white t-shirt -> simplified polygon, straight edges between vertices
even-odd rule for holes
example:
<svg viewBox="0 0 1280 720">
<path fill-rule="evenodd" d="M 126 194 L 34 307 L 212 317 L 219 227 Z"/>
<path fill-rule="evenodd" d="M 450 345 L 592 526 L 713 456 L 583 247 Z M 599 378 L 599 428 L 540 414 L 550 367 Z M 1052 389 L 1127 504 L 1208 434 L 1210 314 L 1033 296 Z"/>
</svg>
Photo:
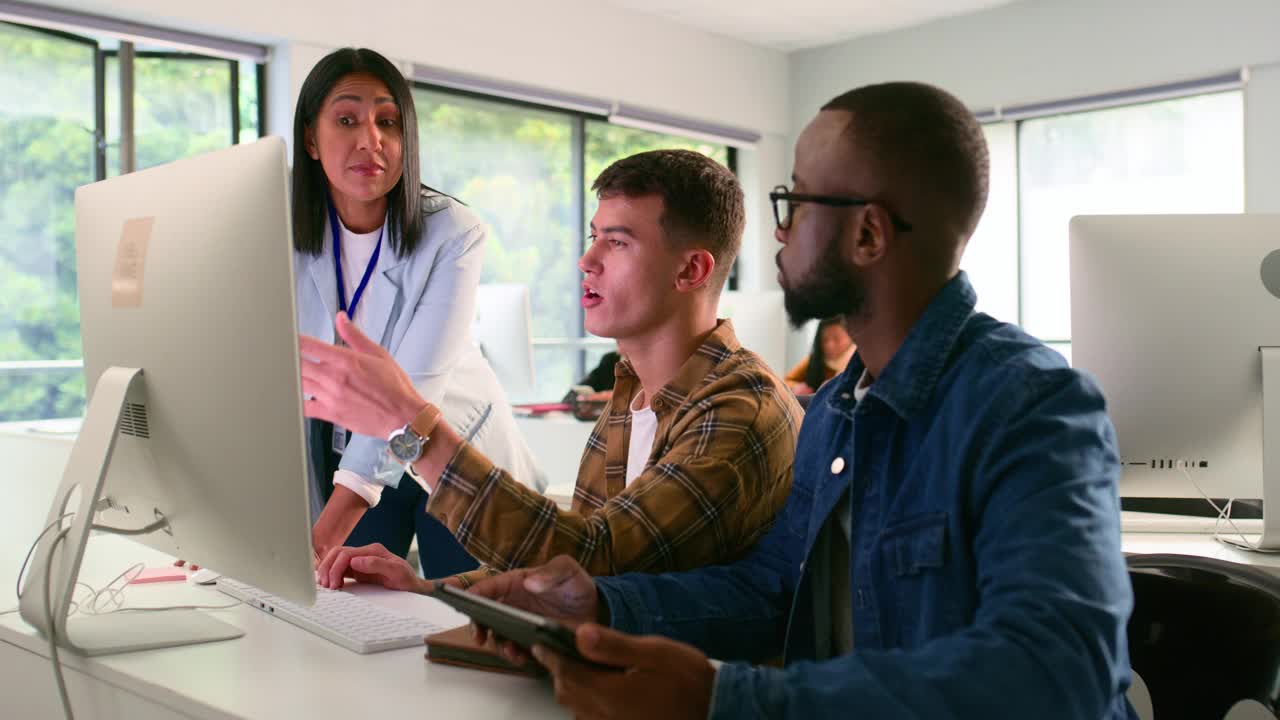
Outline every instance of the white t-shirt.
<svg viewBox="0 0 1280 720">
<path fill-rule="evenodd" d="M 383 235 L 386 223 L 369 233 L 359 234 L 350 231 L 339 218 L 341 246 L 340 256 L 345 294 L 348 310 L 369 262 Z M 384 486 L 351 471 L 340 469 L 334 472 L 333 484 L 346 487 L 362 497 L 372 507 L 378 503 Z M 376 341 L 382 336 L 383 328 L 371 327 L 369 305 L 368 295 L 373 279 L 372 274 L 351 319 L 362 332 Z M 384 247 L 382 252 L 388 252 L 390 248 Z"/>
<path fill-rule="evenodd" d="M 631 406 L 631 426 L 624 486 L 628 486 L 637 477 L 642 473 L 646 466 L 652 450 L 657 428 L 657 418 L 651 406 L 647 406 L 642 409 L 636 409 L 634 401 Z M 635 400 L 643 400 L 643 390 L 641 394 Z"/>
<path fill-rule="evenodd" d="M 380 241 L 385 225 L 375 229 L 371 233 L 359 234 L 353 233 L 339 220 L 341 240 L 341 261 L 345 292 L 348 309 L 371 258 Z M 367 285 L 352 319 L 360 330 L 376 340 L 382 334 L 379 328 L 374 335 L 370 333 L 367 294 L 369 290 Z M 370 285 L 373 279 L 371 275 Z"/>
</svg>

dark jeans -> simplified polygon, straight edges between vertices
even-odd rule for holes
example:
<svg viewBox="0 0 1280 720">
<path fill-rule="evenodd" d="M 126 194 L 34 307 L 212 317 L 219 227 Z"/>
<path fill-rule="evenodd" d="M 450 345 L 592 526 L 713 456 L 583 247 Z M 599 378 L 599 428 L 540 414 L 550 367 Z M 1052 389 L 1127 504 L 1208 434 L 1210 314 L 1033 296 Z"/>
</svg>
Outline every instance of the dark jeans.
<svg viewBox="0 0 1280 720">
<path fill-rule="evenodd" d="M 397 488 L 385 487 L 378 504 L 367 511 L 347 538 L 345 545 L 358 547 L 378 542 L 395 554 L 406 558 L 413 536 L 417 536 L 419 557 L 424 576 L 429 579 L 444 577 L 478 568 L 478 562 L 470 556 L 444 525 L 425 511 L 428 496 L 414 480 L 404 474 Z M 332 451 L 332 424 L 311 420 L 310 448 L 323 498 L 327 501 L 332 489 L 332 475 L 339 468 L 340 456 Z"/>
</svg>

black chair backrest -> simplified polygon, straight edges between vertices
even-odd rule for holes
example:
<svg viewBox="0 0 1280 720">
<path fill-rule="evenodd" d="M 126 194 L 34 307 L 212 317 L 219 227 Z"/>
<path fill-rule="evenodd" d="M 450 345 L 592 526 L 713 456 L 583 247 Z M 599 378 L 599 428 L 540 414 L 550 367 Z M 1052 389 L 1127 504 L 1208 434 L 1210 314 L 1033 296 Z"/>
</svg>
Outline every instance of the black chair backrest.
<svg viewBox="0 0 1280 720">
<path fill-rule="evenodd" d="M 1219 720 L 1240 699 L 1255 699 L 1275 714 L 1280 714 L 1280 576 L 1257 568 L 1207 557 L 1165 554 L 1129 556 L 1128 565 L 1136 603 L 1128 628 L 1131 664 L 1150 690 L 1154 715 L 1157 720 Z"/>
</svg>

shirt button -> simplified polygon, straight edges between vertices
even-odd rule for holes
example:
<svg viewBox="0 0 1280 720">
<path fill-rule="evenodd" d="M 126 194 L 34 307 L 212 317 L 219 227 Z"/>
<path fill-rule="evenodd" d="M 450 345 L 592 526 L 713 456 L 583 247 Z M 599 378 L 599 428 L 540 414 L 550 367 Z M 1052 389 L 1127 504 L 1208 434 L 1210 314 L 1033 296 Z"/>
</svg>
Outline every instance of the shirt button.
<svg viewBox="0 0 1280 720">
<path fill-rule="evenodd" d="M 849 393 L 845 392 L 841 394 L 841 398 L 845 400 L 849 400 L 851 396 Z"/>
<path fill-rule="evenodd" d="M 831 471 L 833 475 L 837 475 L 841 473 L 845 466 L 845 460 L 841 457 L 836 457 L 831 464 Z"/>
</svg>

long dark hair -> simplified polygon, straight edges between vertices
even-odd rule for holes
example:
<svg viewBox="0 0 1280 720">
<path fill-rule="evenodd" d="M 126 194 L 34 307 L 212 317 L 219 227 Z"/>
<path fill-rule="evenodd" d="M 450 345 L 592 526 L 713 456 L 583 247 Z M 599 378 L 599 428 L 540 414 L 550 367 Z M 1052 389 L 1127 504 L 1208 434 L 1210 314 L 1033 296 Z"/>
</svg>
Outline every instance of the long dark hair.
<svg viewBox="0 0 1280 720">
<path fill-rule="evenodd" d="M 844 323 L 844 316 L 840 315 L 821 320 L 814 335 L 809 361 L 804 381 L 815 393 L 826 380 L 826 361 L 822 348 L 822 336 L 824 328 Z"/>
<path fill-rule="evenodd" d="M 306 130 L 313 125 L 330 90 L 341 78 L 354 73 L 366 73 L 378 79 L 388 88 L 399 111 L 402 130 L 402 173 L 398 183 L 388 193 L 388 239 L 397 255 L 403 257 L 412 253 L 421 237 L 424 223 L 423 193 L 429 189 L 421 184 L 416 112 L 410 87 L 398 69 L 385 56 L 366 48 L 341 48 L 322 58 L 309 73 L 301 89 L 294 117 L 292 187 L 294 249 L 312 255 L 318 255 L 323 247 L 323 235 L 327 212 L 328 184 L 322 165 L 306 152 Z"/>
</svg>

